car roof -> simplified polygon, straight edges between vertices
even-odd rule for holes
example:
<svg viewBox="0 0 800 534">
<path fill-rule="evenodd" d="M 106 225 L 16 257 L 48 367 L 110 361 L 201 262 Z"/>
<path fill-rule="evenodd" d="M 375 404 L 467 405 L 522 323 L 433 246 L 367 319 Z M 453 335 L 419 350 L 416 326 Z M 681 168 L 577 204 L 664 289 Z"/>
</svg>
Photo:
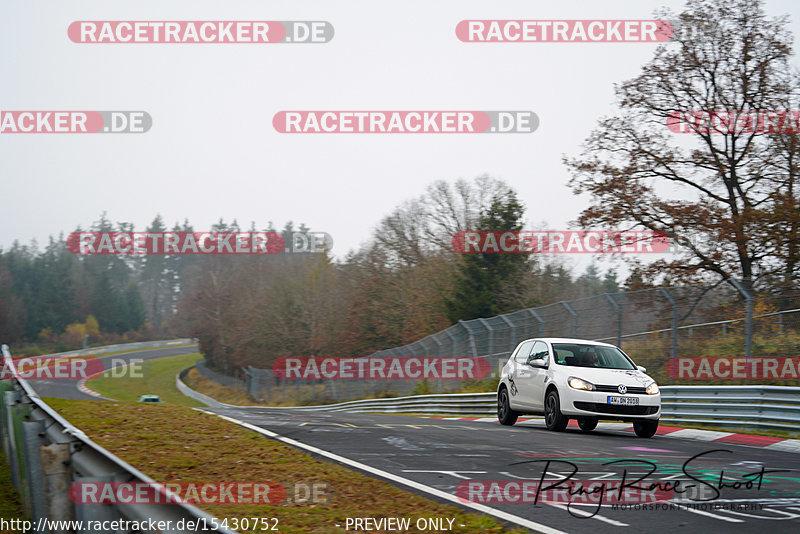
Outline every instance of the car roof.
<svg viewBox="0 0 800 534">
<path fill-rule="evenodd" d="M 522 341 L 542 341 L 550 343 L 563 343 L 584 344 L 588 344 L 612 347 L 616 347 L 615 345 L 607 343 L 597 341 L 573 338 L 542 337 L 540 338 L 533 338 Z"/>
</svg>

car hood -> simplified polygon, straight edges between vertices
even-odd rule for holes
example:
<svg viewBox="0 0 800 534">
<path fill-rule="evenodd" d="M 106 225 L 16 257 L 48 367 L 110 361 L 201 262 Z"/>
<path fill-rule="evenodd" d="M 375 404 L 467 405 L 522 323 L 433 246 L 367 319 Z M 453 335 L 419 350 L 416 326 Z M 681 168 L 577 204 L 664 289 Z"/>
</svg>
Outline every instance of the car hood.
<svg viewBox="0 0 800 534">
<path fill-rule="evenodd" d="M 574 376 L 588 381 L 594 384 L 603 385 L 618 385 L 623 384 L 627 386 L 639 386 L 644 387 L 654 381 L 649 375 L 638 370 L 603 369 L 582 367 L 565 367 L 565 372 L 570 376 Z"/>
</svg>

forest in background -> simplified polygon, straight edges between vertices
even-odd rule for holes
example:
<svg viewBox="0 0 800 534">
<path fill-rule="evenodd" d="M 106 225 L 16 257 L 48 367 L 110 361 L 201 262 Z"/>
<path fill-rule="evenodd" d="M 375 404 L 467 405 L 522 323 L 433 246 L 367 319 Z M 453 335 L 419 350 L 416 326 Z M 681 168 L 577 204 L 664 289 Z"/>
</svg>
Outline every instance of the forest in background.
<svg viewBox="0 0 800 534">
<path fill-rule="evenodd" d="M 538 255 L 457 254 L 450 243 L 455 231 L 522 229 L 525 210 L 515 191 L 503 182 L 483 175 L 471 181 L 435 182 L 421 196 L 403 203 L 377 224 L 368 243 L 335 262 L 327 253 L 232 256 L 168 255 L 76 255 L 69 251 L 63 234 L 41 247 L 36 242 L 0 251 L 0 340 L 13 346 L 32 345 L 45 352 L 80 348 L 86 335 L 90 345 L 171 337 L 198 337 L 211 365 L 226 372 L 244 365 L 265 366 L 275 357 L 294 355 L 362 355 L 412 341 L 464 319 L 487 316 L 551 302 L 618 290 L 615 270 L 600 273 L 593 263 L 579 276 L 557 258 Z M 113 223 L 105 212 L 91 226 L 74 231 L 135 231 L 131 223 Z M 197 231 L 187 220 L 168 228 L 159 214 L 144 231 Z M 220 221 L 210 231 L 276 231 L 270 221 L 265 229 Z M 312 229 L 288 223 L 280 231 L 288 241 L 295 232 L 306 233 Z"/>
</svg>

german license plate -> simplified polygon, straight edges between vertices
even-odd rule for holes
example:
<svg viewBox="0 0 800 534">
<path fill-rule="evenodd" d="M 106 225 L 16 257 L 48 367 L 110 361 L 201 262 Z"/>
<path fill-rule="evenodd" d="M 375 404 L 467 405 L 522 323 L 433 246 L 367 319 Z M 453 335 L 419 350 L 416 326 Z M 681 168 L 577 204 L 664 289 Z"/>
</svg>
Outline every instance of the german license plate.
<svg viewBox="0 0 800 534">
<path fill-rule="evenodd" d="M 624 397 L 608 396 L 608 404 L 623 405 L 638 405 L 640 400 L 636 397 Z"/>
</svg>

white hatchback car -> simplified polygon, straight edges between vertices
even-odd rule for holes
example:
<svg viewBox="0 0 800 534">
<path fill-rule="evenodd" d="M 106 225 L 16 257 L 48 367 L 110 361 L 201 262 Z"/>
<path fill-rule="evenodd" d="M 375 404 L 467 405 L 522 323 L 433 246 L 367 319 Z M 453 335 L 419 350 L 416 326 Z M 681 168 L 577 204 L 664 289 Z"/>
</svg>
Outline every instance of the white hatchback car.
<svg viewBox="0 0 800 534">
<path fill-rule="evenodd" d="M 564 431 L 570 418 L 576 418 L 581 431 L 590 431 L 596 428 L 599 419 L 631 421 L 638 437 L 652 437 L 657 431 L 661 405 L 660 392 L 655 381 L 645 373 L 646 369 L 638 366 L 619 348 L 611 344 L 575 339 L 551 338 L 539 338 L 524 341 L 518 345 L 503 368 L 497 392 L 499 422 L 504 425 L 513 425 L 521 414 L 544 414 L 547 428 L 554 431 Z"/>
</svg>

